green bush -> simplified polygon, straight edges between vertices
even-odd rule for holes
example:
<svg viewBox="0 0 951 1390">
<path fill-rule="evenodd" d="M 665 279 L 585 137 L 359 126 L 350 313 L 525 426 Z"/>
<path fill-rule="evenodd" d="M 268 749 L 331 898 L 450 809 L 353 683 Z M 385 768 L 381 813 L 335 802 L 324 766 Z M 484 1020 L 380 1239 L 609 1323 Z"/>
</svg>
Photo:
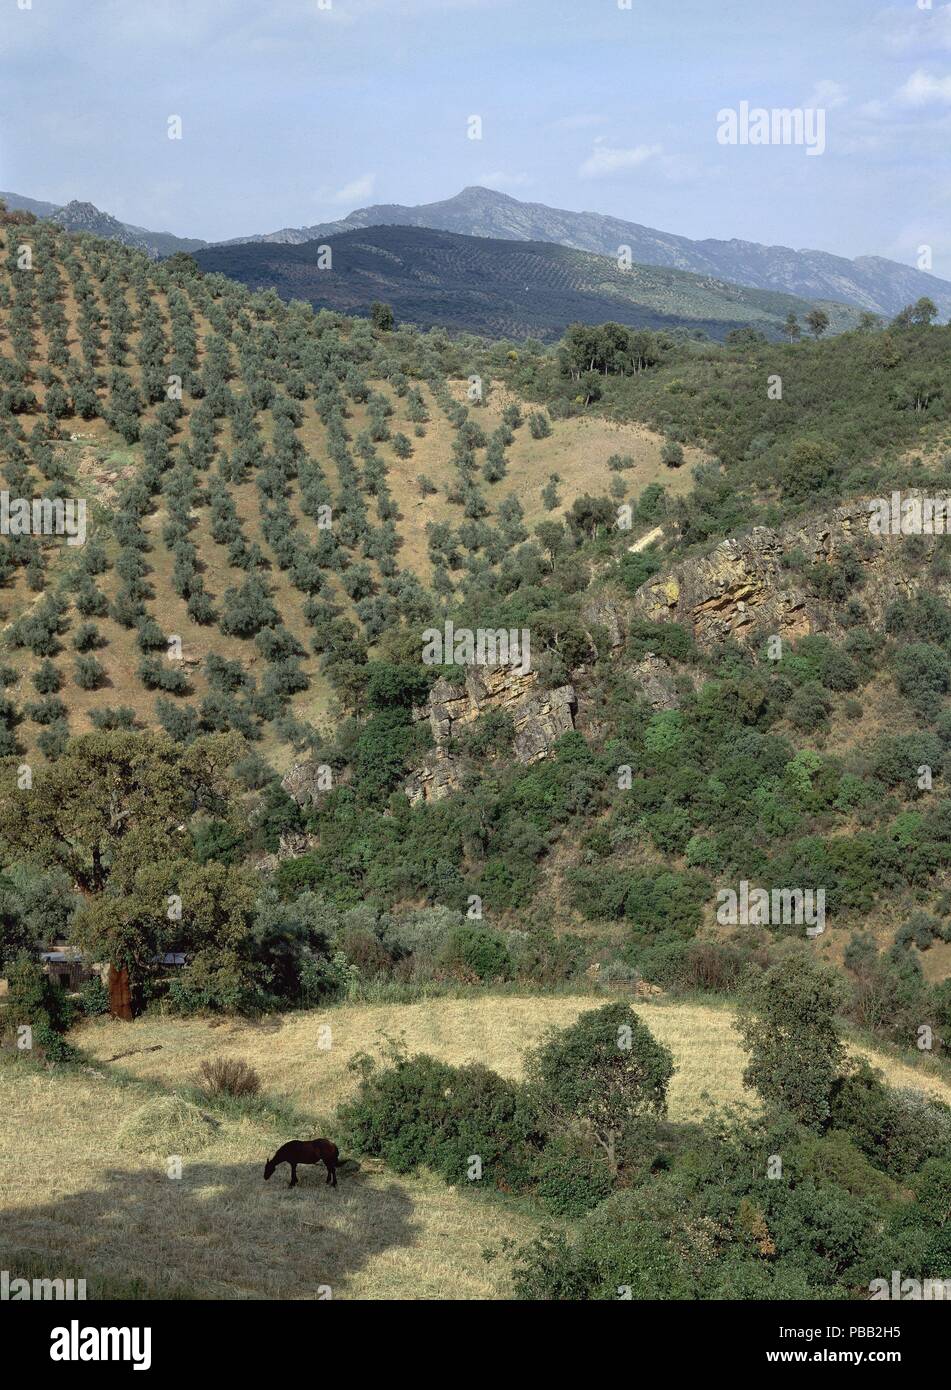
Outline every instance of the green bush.
<svg viewBox="0 0 951 1390">
<path fill-rule="evenodd" d="M 461 971 L 475 975 L 480 981 L 506 979 L 512 975 L 512 962 L 506 943 L 501 936 L 487 928 L 464 924 L 453 931 L 446 943 L 440 963 L 450 971 Z"/>
<path fill-rule="evenodd" d="M 635 1192 L 620 1192 L 613 1195 L 584 1220 L 577 1239 L 571 1243 L 562 1232 L 547 1232 L 519 1251 L 513 1272 L 516 1297 L 528 1300 L 616 1300 L 623 1297 L 638 1300 L 680 1300 L 698 1297 L 698 1284 L 678 1250 Z"/>
<path fill-rule="evenodd" d="M 748 980 L 736 1026 L 750 1057 L 744 1073 L 744 1084 L 757 1090 L 766 1105 L 788 1112 L 808 1127 L 821 1127 L 829 1117 L 833 1089 L 845 1058 L 845 1050 L 838 1033 L 834 1016 L 846 997 L 842 977 L 804 952 L 791 956 Z"/>
<path fill-rule="evenodd" d="M 0 1015 L 6 1035 L 16 1039 L 18 1025 L 28 1025 L 33 1029 L 33 1043 L 47 1048 L 56 1045 L 53 1040 L 68 1030 L 75 1018 L 75 1006 L 58 984 L 43 970 L 39 962 L 26 951 L 20 951 L 7 970 L 8 989 L 6 1007 Z"/>
<path fill-rule="evenodd" d="M 531 1173 L 535 1193 L 550 1214 L 565 1217 L 578 1217 L 593 1209 L 610 1194 L 615 1182 L 610 1166 L 603 1153 L 577 1136 L 563 1135 L 552 1137 L 535 1159 Z"/>
<path fill-rule="evenodd" d="M 523 1087 L 498 1075 L 480 1063 L 456 1068 L 448 1090 L 445 1126 L 435 1137 L 428 1164 L 450 1184 L 461 1185 L 467 1181 L 472 1160 L 477 1157 L 481 1163 L 482 1182 L 507 1191 L 521 1191 L 529 1181 L 531 1163 L 538 1140 L 537 1119 Z"/>
<path fill-rule="evenodd" d="M 84 1016 L 89 1017 L 102 1016 L 109 1013 L 109 1001 L 108 992 L 99 975 L 95 975 L 80 985 L 79 992 L 79 1006 Z"/>
<path fill-rule="evenodd" d="M 621 1154 L 628 1138 L 638 1131 L 643 1120 L 658 1120 L 666 1114 L 667 1088 L 674 1069 L 671 1051 L 655 1040 L 646 1025 L 627 1004 L 615 1003 L 581 1015 L 574 1025 L 553 1034 L 548 1041 L 528 1055 L 525 1066 L 539 1106 L 552 1128 L 585 1134 L 596 1140 L 605 1150 Z"/>
<path fill-rule="evenodd" d="M 453 1067 L 421 1054 L 412 1058 L 399 1057 L 393 1067 L 381 1070 L 364 1059 L 362 1084 L 356 1097 L 338 1110 L 338 1122 L 349 1146 L 363 1154 L 380 1157 L 397 1173 L 409 1173 L 433 1160 L 438 1137 L 449 1127 L 451 1111 L 449 1097 L 455 1077 Z"/>
</svg>

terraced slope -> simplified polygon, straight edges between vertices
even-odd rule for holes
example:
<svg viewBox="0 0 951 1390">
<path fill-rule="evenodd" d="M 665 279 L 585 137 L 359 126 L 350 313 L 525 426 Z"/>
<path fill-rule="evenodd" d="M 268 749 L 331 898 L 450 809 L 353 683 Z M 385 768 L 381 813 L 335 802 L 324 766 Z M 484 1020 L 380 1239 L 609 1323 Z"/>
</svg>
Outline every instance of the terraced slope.
<svg viewBox="0 0 951 1390">
<path fill-rule="evenodd" d="M 688 327 L 722 339 L 733 329 L 750 325 L 777 338 L 790 311 L 802 319 L 814 303 L 793 295 L 745 287 L 683 270 L 636 264 L 621 270 L 615 258 L 542 242 L 506 241 L 409 227 L 381 226 L 334 234 L 302 245 L 263 243 L 209 247 L 195 254 L 202 268 L 226 274 L 256 289 L 272 288 L 285 299 L 303 298 L 315 306 L 350 313 L 367 313 L 374 299 L 392 304 L 400 320 L 499 337 L 535 336 L 547 340 L 559 337 L 569 323 L 614 321 L 640 328 Z M 824 304 L 835 330 L 855 326 L 860 312 L 843 304 Z M 326 247 L 333 253 L 327 266 Z"/>
</svg>

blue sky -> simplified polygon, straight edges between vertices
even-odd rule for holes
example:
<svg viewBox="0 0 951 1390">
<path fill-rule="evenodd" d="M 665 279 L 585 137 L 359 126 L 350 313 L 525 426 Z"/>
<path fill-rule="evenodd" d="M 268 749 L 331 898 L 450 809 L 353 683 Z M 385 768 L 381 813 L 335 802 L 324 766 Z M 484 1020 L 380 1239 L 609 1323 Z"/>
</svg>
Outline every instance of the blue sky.
<svg viewBox="0 0 951 1390">
<path fill-rule="evenodd" d="M 250 0 L 1 0 L 0 58 L 4 99 L 0 128 L 0 187 L 53 202 L 79 197 L 138 225 L 213 239 L 327 220 L 369 203 L 435 201 L 475 182 L 549 205 L 601 211 L 693 237 L 727 237 L 914 261 L 920 244 L 933 246 L 935 274 L 951 276 L 951 2 L 918 0 L 684 0 L 612 0 L 328 0 Z M 826 110 L 828 148 L 820 158 L 791 147 L 723 147 L 716 140 L 717 112 L 745 101 L 764 107 L 820 106 Z M 482 116 L 483 139 L 467 139 L 469 116 Z M 182 118 L 182 140 L 168 140 L 168 117 Z"/>
</svg>

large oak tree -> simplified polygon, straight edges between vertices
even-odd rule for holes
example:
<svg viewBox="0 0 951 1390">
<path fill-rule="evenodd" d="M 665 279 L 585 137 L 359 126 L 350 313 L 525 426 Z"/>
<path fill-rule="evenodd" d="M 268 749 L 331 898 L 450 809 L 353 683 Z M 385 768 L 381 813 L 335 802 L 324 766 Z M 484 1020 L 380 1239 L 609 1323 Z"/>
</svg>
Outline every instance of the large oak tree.
<svg viewBox="0 0 951 1390">
<path fill-rule="evenodd" d="M 72 928 L 75 941 L 93 958 L 109 962 L 110 1009 L 116 1016 L 131 1019 L 141 1002 L 143 987 L 161 955 L 197 933 L 196 945 L 207 953 L 219 951 L 224 970 L 237 970 L 237 943 L 249 932 L 254 893 L 240 871 L 196 863 L 190 825 L 197 816 L 241 822 L 237 789 L 227 771 L 241 749 L 234 734 L 199 738 L 185 748 L 154 732 L 113 731 L 92 733 L 72 739 L 59 760 L 36 770 L 31 785 L 23 786 L 16 759 L 6 758 L 3 771 L 4 793 L 0 807 L 0 841 L 8 858 L 65 871 L 84 901 Z"/>
</svg>

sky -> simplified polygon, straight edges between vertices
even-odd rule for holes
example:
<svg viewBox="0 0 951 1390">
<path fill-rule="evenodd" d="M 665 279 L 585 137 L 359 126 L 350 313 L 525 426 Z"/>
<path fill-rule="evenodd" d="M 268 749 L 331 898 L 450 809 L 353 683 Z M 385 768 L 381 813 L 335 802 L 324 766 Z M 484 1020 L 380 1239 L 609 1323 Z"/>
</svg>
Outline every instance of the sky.
<svg viewBox="0 0 951 1390">
<path fill-rule="evenodd" d="M 59 204 L 77 197 L 136 225 L 214 240 L 331 220 L 370 203 L 429 203 L 476 183 L 550 206 L 602 212 L 690 237 L 734 238 L 852 255 L 878 254 L 915 265 L 922 245 L 932 248 L 934 274 L 951 277 L 951 1 L 904 0 L 885 6 L 873 0 L 0 0 L 0 188 Z M 753 107 L 823 110 L 827 148 L 813 157 L 801 146 L 719 144 L 717 115 L 746 101 Z M 169 122 L 178 117 L 182 138 L 169 139 Z M 481 119 L 481 139 L 471 139 L 473 115 Z"/>
</svg>

